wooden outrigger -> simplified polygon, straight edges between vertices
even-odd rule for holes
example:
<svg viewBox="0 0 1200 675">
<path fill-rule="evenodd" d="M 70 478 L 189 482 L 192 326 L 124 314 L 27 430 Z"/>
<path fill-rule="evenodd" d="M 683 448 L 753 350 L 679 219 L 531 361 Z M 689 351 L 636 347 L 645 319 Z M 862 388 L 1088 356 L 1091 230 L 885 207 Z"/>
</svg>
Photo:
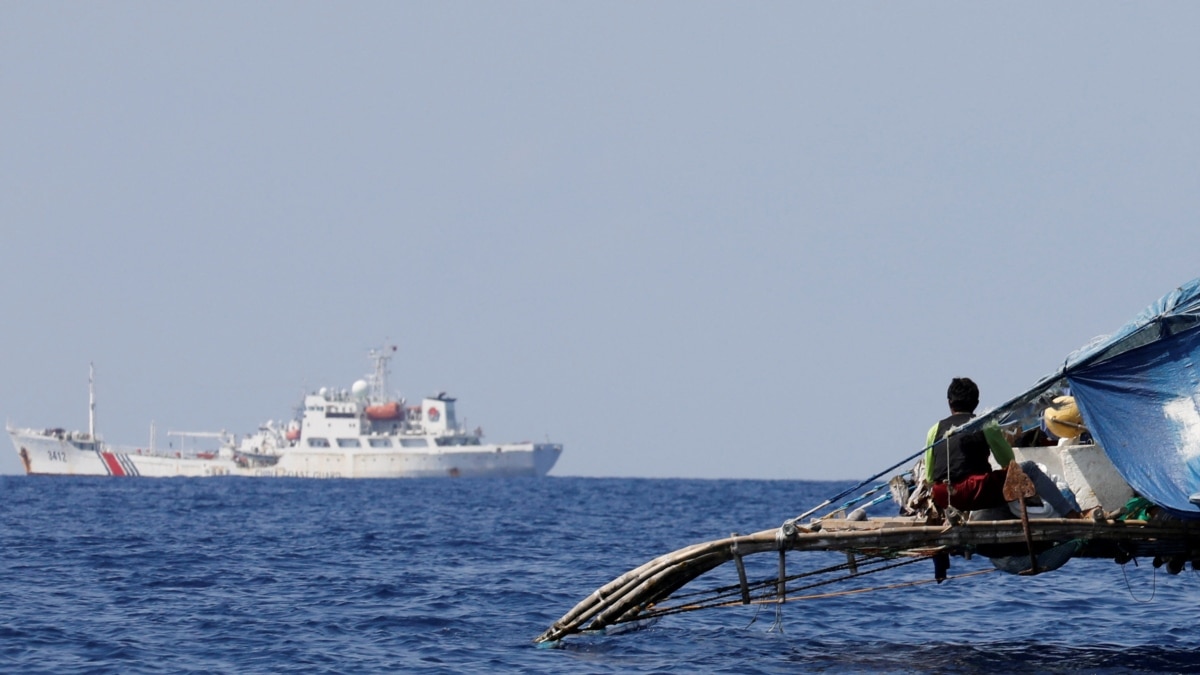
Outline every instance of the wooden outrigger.
<svg viewBox="0 0 1200 675">
<path fill-rule="evenodd" d="M 944 556 L 986 555 L 1015 561 L 1024 573 L 1034 568 L 1040 558 L 1066 545 L 1069 557 L 1108 559 L 1123 563 L 1135 558 L 1152 558 L 1176 574 L 1187 561 L 1200 570 L 1200 522 L 1103 519 L 1036 519 L 1026 528 L 1020 519 L 933 524 L 914 517 L 890 517 L 866 520 L 824 519 L 816 527 L 788 526 L 696 544 L 659 557 L 610 581 L 586 598 L 534 640 L 539 643 L 556 641 L 570 635 L 707 607 L 785 603 L 799 591 L 810 591 L 806 574 L 786 575 L 783 555 L 789 551 L 832 551 L 858 557 L 845 564 L 843 576 L 823 584 L 895 566 L 893 561 L 935 559 L 934 582 L 945 578 L 946 565 L 937 561 Z M 732 560 L 739 566 L 739 584 L 710 590 L 702 597 L 690 596 L 668 605 L 674 593 L 698 577 Z M 780 556 L 780 576 L 751 583 L 746 577 L 741 560 L 749 555 L 776 553 Z M 1057 566 L 1054 559 L 1041 570 Z M 792 588 L 788 582 L 802 582 Z M 1027 553 L 1031 544 L 1035 555 Z"/>
<path fill-rule="evenodd" d="M 988 514 L 941 511 L 931 504 L 920 463 L 835 509 L 833 502 L 924 455 L 926 448 L 774 529 L 696 544 L 656 558 L 604 584 L 533 640 L 549 644 L 568 636 L 705 608 L 787 602 L 837 594 L 812 590 L 923 560 L 933 560 L 935 573 L 921 584 L 946 580 L 951 556 L 987 556 L 997 569 L 1026 576 L 1054 570 L 1073 557 L 1109 559 L 1121 563 L 1148 557 L 1174 575 L 1188 564 L 1200 572 L 1200 369 L 1200 278 L 1169 293 L 1110 336 L 1095 340 L 1069 356 L 1061 367 L 1019 395 L 949 433 L 972 433 L 994 423 L 1016 439 L 1037 430 L 1042 419 L 1069 392 L 1082 418 L 1075 431 L 1053 434 L 1062 437 L 1057 446 L 1013 448 L 1018 459 L 1037 462 L 1064 482 L 1088 518 L 1030 517 L 1032 486 L 1014 462 L 1004 492 L 1012 508 Z M 841 552 L 846 560 L 819 569 L 788 574 L 787 552 Z M 737 583 L 696 591 L 684 590 L 689 583 L 730 561 L 736 565 Z M 846 515 L 849 505 L 875 505 L 888 494 L 866 501 L 885 487 L 900 507 L 895 517 L 867 518 L 865 508 Z M 744 560 L 750 555 L 776 554 L 779 563 L 769 576 L 750 581 Z M 834 509 L 813 520 L 804 520 L 827 507 Z"/>
</svg>

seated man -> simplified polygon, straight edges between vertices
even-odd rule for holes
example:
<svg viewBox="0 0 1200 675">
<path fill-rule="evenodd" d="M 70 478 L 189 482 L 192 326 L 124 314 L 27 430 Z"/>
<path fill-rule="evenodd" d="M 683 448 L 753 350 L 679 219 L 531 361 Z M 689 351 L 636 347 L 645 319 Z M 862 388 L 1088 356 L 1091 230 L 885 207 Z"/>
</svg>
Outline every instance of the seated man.
<svg viewBox="0 0 1200 675">
<path fill-rule="evenodd" d="M 944 509 L 949 505 L 964 511 L 987 509 L 1008 506 L 1003 491 L 1007 468 L 993 470 L 989 460 L 990 454 L 1001 467 L 1007 467 L 1016 456 L 996 425 L 990 425 L 979 431 L 955 434 L 946 439 L 946 433 L 974 418 L 974 411 L 979 401 L 978 386 L 968 378 L 954 378 L 948 388 L 947 397 L 951 414 L 933 426 L 927 437 L 925 460 L 926 481 L 932 486 L 932 498 L 938 507 Z M 1033 482 L 1039 496 L 1061 517 L 1080 518 L 1079 514 L 1035 462 L 1027 461 L 1019 466 Z"/>
</svg>

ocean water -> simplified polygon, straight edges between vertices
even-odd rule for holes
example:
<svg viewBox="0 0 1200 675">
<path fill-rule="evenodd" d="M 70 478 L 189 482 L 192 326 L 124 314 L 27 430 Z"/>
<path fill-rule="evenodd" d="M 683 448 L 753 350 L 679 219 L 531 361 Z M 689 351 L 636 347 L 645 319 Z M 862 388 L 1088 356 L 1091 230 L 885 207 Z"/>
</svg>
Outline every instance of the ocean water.
<svg viewBox="0 0 1200 675">
<path fill-rule="evenodd" d="M 531 640 L 600 585 L 647 560 L 695 542 L 772 528 L 845 488 L 847 483 L 790 481 L 605 479 L 417 480 L 353 481 L 3 477 L 0 481 L 0 671 L 27 673 L 397 673 L 520 673 L 1067 672 L 1200 672 L 1200 579 L 1190 569 L 1174 577 L 1145 560 L 1123 566 L 1104 560 L 1074 560 L 1056 572 L 1029 578 L 993 572 L 933 584 L 929 560 L 872 576 L 870 584 L 897 588 L 793 602 L 782 606 L 713 609 L 670 616 L 636 630 L 571 637 L 548 649 Z M 952 575 L 991 569 L 986 558 L 953 559 Z M 790 554 L 789 571 L 827 562 L 829 554 Z M 770 576 L 778 560 L 770 555 L 752 557 L 751 577 Z"/>
</svg>

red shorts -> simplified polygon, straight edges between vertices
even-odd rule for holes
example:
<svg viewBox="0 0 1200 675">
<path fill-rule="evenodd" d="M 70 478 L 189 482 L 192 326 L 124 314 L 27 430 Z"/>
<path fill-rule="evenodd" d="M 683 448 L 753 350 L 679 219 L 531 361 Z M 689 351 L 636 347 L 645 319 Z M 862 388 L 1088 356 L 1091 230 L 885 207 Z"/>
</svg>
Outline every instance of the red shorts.
<svg viewBox="0 0 1200 675">
<path fill-rule="evenodd" d="M 986 474 L 977 474 L 969 476 L 953 485 L 953 495 L 948 502 L 958 510 L 976 510 L 1003 507 L 1008 503 L 1002 494 L 1007 471 L 997 470 Z M 947 503 L 947 487 L 945 483 L 936 483 L 932 489 L 932 496 L 936 505 L 945 510 Z"/>
</svg>

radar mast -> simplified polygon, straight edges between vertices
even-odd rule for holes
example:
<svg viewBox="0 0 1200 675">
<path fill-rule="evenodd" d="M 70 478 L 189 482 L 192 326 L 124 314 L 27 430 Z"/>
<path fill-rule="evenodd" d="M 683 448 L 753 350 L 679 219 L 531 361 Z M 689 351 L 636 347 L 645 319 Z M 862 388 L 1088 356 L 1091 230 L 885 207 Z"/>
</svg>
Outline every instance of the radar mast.
<svg viewBox="0 0 1200 675">
<path fill-rule="evenodd" d="M 369 400 L 374 403 L 381 403 L 387 401 L 387 377 L 389 373 L 387 364 L 398 349 L 393 345 L 379 350 L 373 349 L 368 352 L 368 359 L 373 362 L 374 369 L 369 378 Z"/>
</svg>

